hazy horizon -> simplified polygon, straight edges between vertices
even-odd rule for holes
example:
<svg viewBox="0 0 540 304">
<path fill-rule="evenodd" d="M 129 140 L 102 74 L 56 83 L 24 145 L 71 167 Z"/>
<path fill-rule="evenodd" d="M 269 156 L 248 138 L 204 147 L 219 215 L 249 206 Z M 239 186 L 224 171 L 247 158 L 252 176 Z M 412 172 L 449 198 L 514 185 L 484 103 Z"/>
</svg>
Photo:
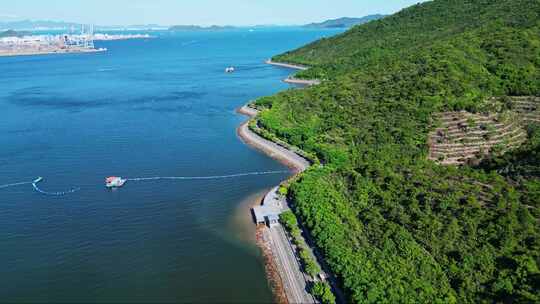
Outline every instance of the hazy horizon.
<svg viewBox="0 0 540 304">
<path fill-rule="evenodd" d="M 20 0 L 16 2 L 4 4 L 0 11 L 0 22 L 8 22 L 29 20 L 70 22 L 94 24 L 104 26 L 121 26 L 155 24 L 164 26 L 179 25 L 198 25 L 202 26 L 219 25 L 245 26 L 262 25 L 298 25 L 345 17 L 361 17 L 374 14 L 392 14 L 404 8 L 423 1 L 415 0 L 392 0 L 380 3 L 364 0 L 357 1 L 351 0 L 346 0 L 330 4 L 323 0 L 300 0 L 293 3 L 288 3 L 283 0 L 278 0 L 270 2 L 239 0 L 233 0 L 226 2 L 211 0 L 187 1 L 165 0 L 140 0 L 130 1 L 126 0 L 110 1 L 101 0 L 85 1 L 54 0 L 50 1 L 26 0 Z"/>
</svg>

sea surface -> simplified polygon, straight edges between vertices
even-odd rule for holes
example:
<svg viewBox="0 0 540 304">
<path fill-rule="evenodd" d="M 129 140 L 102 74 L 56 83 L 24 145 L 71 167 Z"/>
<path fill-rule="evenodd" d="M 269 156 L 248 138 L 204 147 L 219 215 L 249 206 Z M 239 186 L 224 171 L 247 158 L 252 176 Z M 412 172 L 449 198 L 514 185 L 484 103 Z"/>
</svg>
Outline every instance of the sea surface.
<svg viewBox="0 0 540 304">
<path fill-rule="evenodd" d="M 236 135 L 236 128 L 246 118 L 235 113 L 235 109 L 252 99 L 290 88 L 281 81 L 291 70 L 264 65 L 264 60 L 275 54 L 298 47 L 321 37 L 333 35 L 339 31 L 277 28 L 218 32 L 152 33 L 156 39 L 97 42 L 95 46 L 109 49 L 105 53 L 54 55 L 0 58 L 0 298 L 2 302 L 267 302 L 272 301 L 259 251 L 245 236 L 248 223 L 239 213 L 248 217 L 246 199 L 279 183 L 288 173 L 210 180 L 172 180 L 128 182 L 123 188 L 111 191 L 104 188 L 104 178 L 113 175 L 131 178 L 161 176 L 204 176 L 287 170 L 284 166 L 243 144 Z M 78 192 L 60 196 L 47 196 L 34 191 L 30 184 L 1 188 L 5 184 L 30 181 L 39 176 L 45 177 L 39 186 L 45 190 L 54 192 L 80 188 Z M 226 74 L 223 70 L 230 65 L 236 67 L 236 73 Z"/>
</svg>

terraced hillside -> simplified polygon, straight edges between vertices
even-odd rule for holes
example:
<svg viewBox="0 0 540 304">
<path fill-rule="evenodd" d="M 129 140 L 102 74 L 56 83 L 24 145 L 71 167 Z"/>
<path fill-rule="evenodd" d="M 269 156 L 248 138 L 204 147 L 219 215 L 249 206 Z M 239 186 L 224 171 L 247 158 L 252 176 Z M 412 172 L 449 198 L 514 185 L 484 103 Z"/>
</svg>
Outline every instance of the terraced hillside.
<svg viewBox="0 0 540 304">
<path fill-rule="evenodd" d="M 511 97 L 510 99 L 512 103 L 512 108 L 515 112 L 519 113 L 521 118 L 527 123 L 533 123 L 540 124 L 540 97 L 536 96 L 521 96 L 519 97 Z"/>
<path fill-rule="evenodd" d="M 475 114 L 462 111 L 460 112 L 448 112 L 440 113 L 435 116 L 437 120 L 441 123 L 441 126 L 434 131 L 430 133 L 429 140 L 430 151 L 429 159 L 443 165 L 459 165 L 476 160 L 480 160 L 485 156 L 489 154 L 501 154 L 518 147 L 528 138 L 525 130 L 516 115 L 509 112 L 503 114 L 489 115 Z"/>
</svg>

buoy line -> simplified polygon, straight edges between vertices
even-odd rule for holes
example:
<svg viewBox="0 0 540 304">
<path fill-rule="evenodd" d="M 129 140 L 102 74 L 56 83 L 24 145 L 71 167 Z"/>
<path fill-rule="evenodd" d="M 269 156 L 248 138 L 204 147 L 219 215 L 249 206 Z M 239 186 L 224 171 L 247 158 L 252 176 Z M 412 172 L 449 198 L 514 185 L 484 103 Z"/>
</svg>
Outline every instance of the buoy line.
<svg viewBox="0 0 540 304">
<path fill-rule="evenodd" d="M 21 182 L 2 185 L 0 185 L 0 189 L 2 189 L 19 186 L 26 185 L 32 185 L 33 189 L 37 192 L 45 195 L 56 196 L 61 196 L 76 192 L 80 190 L 80 188 L 74 188 L 67 191 L 56 192 L 52 192 L 46 191 L 41 189 L 37 184 L 43 180 L 42 176 L 35 179 L 36 180 L 25 182 Z"/>
<path fill-rule="evenodd" d="M 39 177 L 33 181 L 32 184 L 34 190 L 42 194 L 52 196 L 62 196 L 76 192 L 80 190 L 80 188 L 74 188 L 67 191 L 55 192 L 51 192 L 45 191 L 41 189 L 36 185 L 44 179 L 41 177 Z"/>
<path fill-rule="evenodd" d="M 0 189 L 8 188 L 17 186 L 24 185 L 32 184 L 33 182 L 31 181 L 29 182 L 24 182 L 14 183 L 2 185 L 0 185 Z"/>
<path fill-rule="evenodd" d="M 178 176 L 148 177 L 126 178 L 125 181 L 147 181 L 170 180 L 203 180 L 226 179 L 250 176 L 262 175 L 281 174 L 289 172 L 285 171 L 270 171 L 254 172 L 235 174 L 225 175 L 203 176 Z M 44 180 L 41 176 L 32 181 L 15 183 L 0 185 L 0 189 L 2 189 L 19 186 L 31 184 L 34 190 L 39 193 L 46 195 L 53 196 L 62 196 L 80 191 L 80 187 L 73 188 L 67 191 L 53 192 L 43 190 L 37 184 Z"/>
<path fill-rule="evenodd" d="M 146 177 L 130 178 L 126 178 L 127 181 L 143 181 L 166 180 L 201 180 L 222 179 L 226 179 L 240 177 L 260 175 L 264 175 L 279 174 L 286 173 L 289 171 L 266 171 L 262 172 L 255 172 L 235 174 L 227 175 L 205 176 L 185 176 L 171 177 L 173 176 L 165 177 Z"/>
</svg>

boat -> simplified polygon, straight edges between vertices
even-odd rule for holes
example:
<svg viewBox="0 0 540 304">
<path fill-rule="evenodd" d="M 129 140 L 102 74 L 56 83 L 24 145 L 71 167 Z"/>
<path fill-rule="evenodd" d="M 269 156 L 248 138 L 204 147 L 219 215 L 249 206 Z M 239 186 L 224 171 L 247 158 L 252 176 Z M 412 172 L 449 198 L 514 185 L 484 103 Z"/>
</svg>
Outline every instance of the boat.
<svg viewBox="0 0 540 304">
<path fill-rule="evenodd" d="M 109 188 L 118 188 L 123 186 L 127 180 L 120 177 L 117 177 L 113 176 L 111 177 L 107 177 L 106 180 L 106 187 Z"/>
<path fill-rule="evenodd" d="M 225 70 L 226 73 L 231 73 L 235 72 L 235 68 L 233 67 L 227 67 Z"/>
</svg>

